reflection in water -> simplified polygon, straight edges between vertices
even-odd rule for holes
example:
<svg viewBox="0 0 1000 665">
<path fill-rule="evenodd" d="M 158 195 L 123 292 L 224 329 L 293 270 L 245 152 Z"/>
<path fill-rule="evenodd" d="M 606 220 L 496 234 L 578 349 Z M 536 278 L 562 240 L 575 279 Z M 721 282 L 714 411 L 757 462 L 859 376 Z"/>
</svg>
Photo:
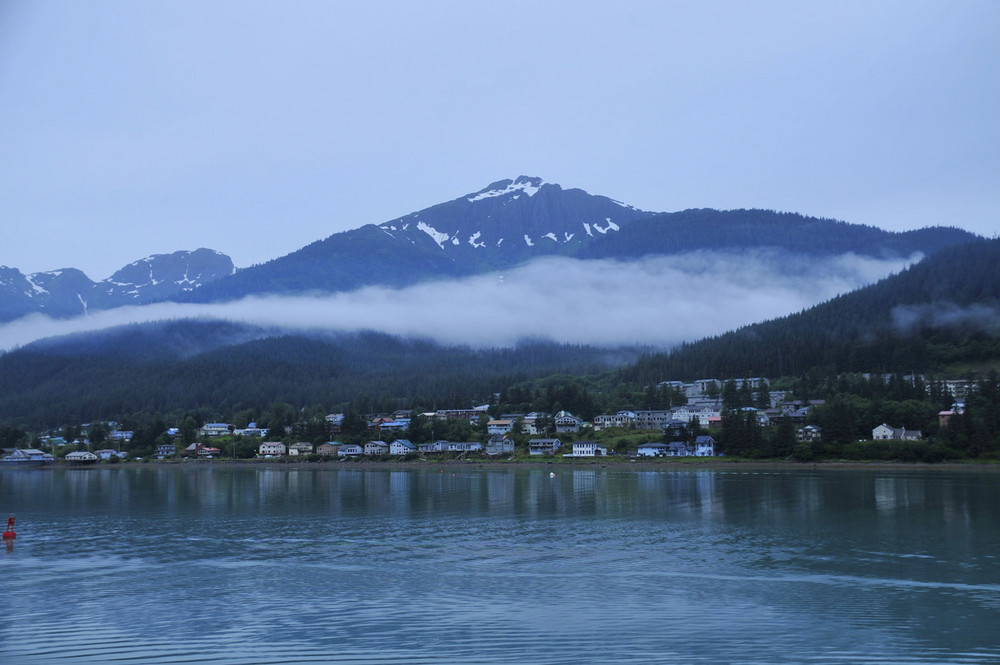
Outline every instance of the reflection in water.
<svg viewBox="0 0 1000 665">
<path fill-rule="evenodd" d="M 18 546 L 1 560 L 5 611 L 0 619 L 0 661 L 10 662 L 198 661 L 232 663 L 331 662 L 662 662 L 669 659 L 712 662 L 997 662 L 1000 652 L 991 637 L 1000 614 L 1000 486 L 995 473 L 970 471 L 816 470 L 622 470 L 611 467 L 542 469 L 455 465 L 442 468 L 300 467 L 169 466 L 0 471 L 0 508 L 19 514 Z"/>
</svg>

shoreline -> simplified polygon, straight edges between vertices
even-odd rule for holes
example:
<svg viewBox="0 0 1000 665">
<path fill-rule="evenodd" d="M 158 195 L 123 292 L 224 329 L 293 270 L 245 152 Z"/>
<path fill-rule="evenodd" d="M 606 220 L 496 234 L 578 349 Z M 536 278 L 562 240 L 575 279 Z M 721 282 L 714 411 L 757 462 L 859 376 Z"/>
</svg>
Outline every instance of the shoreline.
<svg viewBox="0 0 1000 665">
<path fill-rule="evenodd" d="M 496 468 L 595 469 L 649 471 L 714 470 L 778 470 L 869 469 L 979 471 L 1000 472 L 1000 461 L 955 461 L 939 463 L 839 460 L 801 462 L 787 460 L 699 459 L 696 460 L 679 459 L 643 460 L 535 460 L 406 460 L 298 461 L 286 461 L 247 459 L 183 460 L 127 462 L 111 464 L 78 464 L 61 462 L 19 468 L 38 469 L 69 469 L 73 470 L 151 468 L 243 468 L 333 470 L 367 469 Z"/>
</svg>

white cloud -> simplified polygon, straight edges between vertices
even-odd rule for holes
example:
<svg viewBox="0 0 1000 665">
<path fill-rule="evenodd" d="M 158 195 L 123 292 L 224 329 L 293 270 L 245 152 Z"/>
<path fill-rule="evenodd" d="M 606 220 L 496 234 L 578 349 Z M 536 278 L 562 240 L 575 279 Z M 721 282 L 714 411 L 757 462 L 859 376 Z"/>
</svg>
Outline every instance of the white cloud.
<svg viewBox="0 0 1000 665">
<path fill-rule="evenodd" d="M 37 314 L 0 326 L 0 348 L 9 349 L 44 337 L 100 329 L 121 324 L 183 318 L 215 318 L 290 329 L 344 331 L 372 329 L 399 335 L 431 337 L 441 342 L 485 346 L 507 346 L 526 338 L 547 338 L 562 342 L 599 345 L 640 344 L 666 347 L 795 312 L 877 280 L 915 260 L 879 260 L 851 255 L 822 259 L 795 257 L 774 250 L 749 253 L 696 252 L 674 257 L 655 257 L 627 263 L 616 261 L 582 261 L 564 258 L 544 258 L 502 274 L 496 273 L 447 282 L 428 282 L 401 289 L 370 287 L 346 293 L 299 296 L 256 296 L 221 304 L 160 304 L 116 309 L 69 320 L 56 320 Z"/>
</svg>

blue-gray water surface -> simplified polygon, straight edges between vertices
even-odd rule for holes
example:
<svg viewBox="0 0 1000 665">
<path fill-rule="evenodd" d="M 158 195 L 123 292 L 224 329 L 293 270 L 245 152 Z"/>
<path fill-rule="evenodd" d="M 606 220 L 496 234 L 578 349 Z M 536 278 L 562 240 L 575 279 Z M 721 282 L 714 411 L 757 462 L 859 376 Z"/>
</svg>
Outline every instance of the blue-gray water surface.
<svg viewBox="0 0 1000 665">
<path fill-rule="evenodd" d="M 368 468 L 343 465 L 251 467 L 192 464 L 139 468 L 0 470 L 0 510 L 17 517 L 17 537 L 0 556 L 0 663 L 664 663 L 1000 663 L 1000 474 L 994 471 L 865 469 L 669 470 L 478 467 Z"/>
</svg>

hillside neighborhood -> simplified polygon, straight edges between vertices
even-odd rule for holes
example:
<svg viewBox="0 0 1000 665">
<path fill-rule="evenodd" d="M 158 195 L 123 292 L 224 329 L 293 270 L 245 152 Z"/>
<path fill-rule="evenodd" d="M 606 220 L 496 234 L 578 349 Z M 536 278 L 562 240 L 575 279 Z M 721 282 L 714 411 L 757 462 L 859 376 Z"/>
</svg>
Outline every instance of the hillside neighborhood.
<svg viewBox="0 0 1000 665">
<path fill-rule="evenodd" d="M 149 457 L 156 460 L 250 458 L 265 460 L 344 459 L 512 459 L 518 454 L 525 458 L 558 456 L 571 459 L 590 459 L 616 455 L 637 458 L 717 457 L 726 454 L 719 438 L 726 417 L 735 417 L 761 428 L 789 427 L 797 444 L 811 445 L 822 440 L 822 427 L 807 421 L 812 410 L 823 405 L 823 400 L 787 400 L 785 391 L 769 391 L 763 378 L 727 382 L 729 387 L 746 392 L 756 391 L 759 405 L 726 410 L 722 393 L 726 384 L 713 378 L 689 383 L 670 381 L 656 386 L 682 396 L 683 404 L 664 409 L 626 410 L 596 415 L 589 422 L 569 412 L 491 413 L 491 404 L 420 412 L 402 409 L 389 413 L 370 414 L 360 422 L 366 435 L 354 436 L 352 441 L 337 440 L 345 433 L 347 413 L 332 413 L 323 418 L 322 436 L 310 441 L 294 441 L 293 427 L 275 431 L 252 422 L 241 428 L 225 422 L 207 422 L 186 440 L 180 427 L 170 427 L 159 438 Z M 6 465 L 50 463 L 58 459 L 74 465 L 142 458 L 129 452 L 134 433 L 111 422 L 99 448 L 91 444 L 85 429 L 72 441 L 54 434 L 37 437 L 37 447 L 3 449 L 0 459 Z M 870 442 L 923 440 L 923 432 L 883 422 L 871 430 Z M 952 409 L 939 412 L 939 425 L 944 428 L 952 417 L 963 412 L 966 381 L 948 381 L 947 390 L 955 397 Z M 453 423 L 467 427 L 464 431 L 479 433 L 482 438 L 456 441 L 433 437 L 434 427 L 442 429 Z M 417 421 L 429 426 L 430 435 L 413 441 Z M 607 433 L 647 436 L 608 438 Z M 102 424 L 89 430 L 100 431 Z"/>
</svg>

